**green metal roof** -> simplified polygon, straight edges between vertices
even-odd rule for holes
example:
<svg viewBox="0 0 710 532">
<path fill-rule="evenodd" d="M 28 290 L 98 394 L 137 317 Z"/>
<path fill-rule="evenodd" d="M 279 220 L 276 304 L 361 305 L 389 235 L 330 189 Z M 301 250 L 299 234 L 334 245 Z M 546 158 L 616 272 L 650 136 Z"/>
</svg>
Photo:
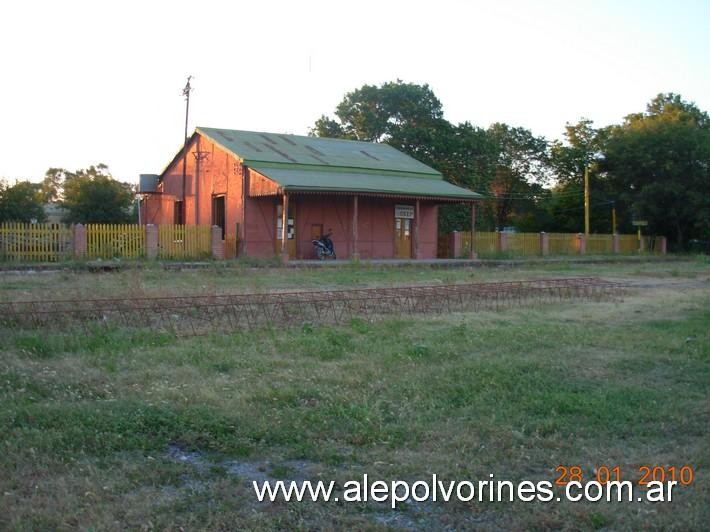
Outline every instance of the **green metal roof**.
<svg viewBox="0 0 710 532">
<path fill-rule="evenodd" d="M 195 131 L 207 137 L 242 160 L 245 165 L 252 168 L 278 183 L 286 191 L 321 191 L 375 193 L 468 200 L 482 198 L 479 194 L 446 182 L 441 173 L 388 145 L 350 140 L 198 127 Z"/>
<path fill-rule="evenodd" d="M 202 127 L 198 127 L 197 132 L 204 134 L 239 157 L 250 167 L 258 163 L 279 163 L 394 171 L 405 173 L 441 176 L 440 172 L 424 164 L 388 145 L 368 142 L 304 136 L 242 131 Z"/>
<path fill-rule="evenodd" d="M 429 177 L 418 177 L 391 175 L 381 173 L 313 170 L 309 169 L 276 167 L 265 165 L 259 165 L 251 167 L 276 182 L 286 191 L 315 192 L 351 192 L 444 198 L 464 200 L 468 200 L 482 198 L 479 194 L 457 186 L 440 179 Z"/>
</svg>

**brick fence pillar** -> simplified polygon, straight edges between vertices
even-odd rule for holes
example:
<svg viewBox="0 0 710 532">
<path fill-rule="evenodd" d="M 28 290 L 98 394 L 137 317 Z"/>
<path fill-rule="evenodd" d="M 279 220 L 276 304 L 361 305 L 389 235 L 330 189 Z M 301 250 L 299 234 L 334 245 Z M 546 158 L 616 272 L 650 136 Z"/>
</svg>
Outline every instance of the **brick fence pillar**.
<svg viewBox="0 0 710 532">
<path fill-rule="evenodd" d="M 619 235 L 615 232 L 612 236 L 612 251 L 615 255 L 620 253 L 620 242 Z"/>
<path fill-rule="evenodd" d="M 81 224 L 77 224 L 73 226 L 73 249 L 75 257 L 85 257 L 87 253 L 87 234 L 86 227 Z"/>
<path fill-rule="evenodd" d="M 159 241 L 158 232 L 158 227 L 152 224 L 145 225 L 146 237 L 146 257 L 149 259 L 156 259 L 158 255 L 158 245 Z"/>
<path fill-rule="evenodd" d="M 639 252 L 643 252 L 646 251 L 647 247 L 646 237 L 645 236 L 641 236 L 639 242 Z"/>
<path fill-rule="evenodd" d="M 458 231 L 453 231 L 449 233 L 448 238 L 449 254 L 450 258 L 459 258 L 461 255 L 461 248 L 462 244 L 461 233 Z"/>
<path fill-rule="evenodd" d="M 658 245 L 657 243 L 659 253 L 663 255 L 667 255 L 667 240 L 665 236 L 658 236 L 657 239 Z"/>
<path fill-rule="evenodd" d="M 507 234 L 508 233 L 500 231 L 502 232 L 498 232 L 498 251 L 502 253 L 506 252 L 508 249 L 508 243 Z"/>
<path fill-rule="evenodd" d="M 213 225 L 211 229 L 211 242 L 212 254 L 213 258 L 218 259 L 224 259 L 225 255 L 224 250 L 224 243 L 222 239 L 222 230 L 220 226 Z"/>
<path fill-rule="evenodd" d="M 540 243 L 541 253 L 544 257 L 549 255 L 549 234 L 545 232 L 541 232 L 540 235 Z"/>
<path fill-rule="evenodd" d="M 579 254 L 583 255 L 586 254 L 586 238 L 584 234 L 580 233 L 577 236 L 578 244 L 578 248 Z"/>
</svg>

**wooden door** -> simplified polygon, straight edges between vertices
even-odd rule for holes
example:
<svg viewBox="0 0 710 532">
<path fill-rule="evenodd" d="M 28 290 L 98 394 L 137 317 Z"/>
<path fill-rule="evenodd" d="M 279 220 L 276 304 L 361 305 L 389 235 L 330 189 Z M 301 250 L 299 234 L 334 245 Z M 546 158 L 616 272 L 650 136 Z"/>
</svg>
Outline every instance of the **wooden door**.
<svg viewBox="0 0 710 532">
<path fill-rule="evenodd" d="M 407 259 L 411 258 L 411 229 L 412 219 L 406 218 L 395 218 L 395 258 Z"/>
<path fill-rule="evenodd" d="M 289 217 L 287 223 L 287 248 L 289 259 L 295 259 L 297 250 L 296 248 L 295 221 L 295 201 L 289 201 L 288 213 Z M 282 234 L 282 205 L 277 205 L 276 214 L 276 247 L 275 251 L 277 255 L 281 252 Z"/>
</svg>

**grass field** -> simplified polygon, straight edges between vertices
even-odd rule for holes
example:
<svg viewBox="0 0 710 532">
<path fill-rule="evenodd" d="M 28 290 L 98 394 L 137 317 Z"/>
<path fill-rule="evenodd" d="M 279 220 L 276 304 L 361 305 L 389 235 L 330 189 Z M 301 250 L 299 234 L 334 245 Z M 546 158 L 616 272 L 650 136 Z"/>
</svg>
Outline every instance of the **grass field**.
<svg viewBox="0 0 710 532">
<path fill-rule="evenodd" d="M 262 291 L 597 275 L 631 284 L 621 303 L 576 302 L 492 312 L 351 321 L 348 325 L 265 330 L 185 339 L 117 329 L 99 329 L 92 335 L 47 337 L 40 331 L 1 330 L 0 403 L 0 528 L 13 529 L 387 529 L 706 529 L 710 520 L 710 264 L 703 259 L 684 262 L 580 265 L 565 262 L 522 268 L 392 268 L 356 265 L 322 271 L 212 267 L 204 270 L 166 271 L 158 267 L 101 274 L 78 272 L 0 274 L 0 301 Z M 432 476 L 453 480 L 501 479 L 555 481 L 557 465 L 579 465 L 588 479 L 599 465 L 620 466 L 624 479 L 637 480 L 639 465 L 693 466 L 695 482 L 677 489 L 672 503 L 460 503 L 409 502 L 393 510 L 381 503 L 258 503 L 248 481 L 262 478 L 348 481 L 367 473 L 371 479 L 414 481 Z"/>
</svg>

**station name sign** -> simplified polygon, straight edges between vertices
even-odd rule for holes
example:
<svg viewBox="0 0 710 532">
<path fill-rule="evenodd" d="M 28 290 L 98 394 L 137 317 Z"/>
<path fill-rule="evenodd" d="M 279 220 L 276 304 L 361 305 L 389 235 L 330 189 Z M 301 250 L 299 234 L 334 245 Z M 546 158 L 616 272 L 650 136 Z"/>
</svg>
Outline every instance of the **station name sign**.
<svg viewBox="0 0 710 532">
<path fill-rule="evenodd" d="M 415 209 L 413 205 L 409 205 L 395 204 L 395 218 L 414 219 L 415 215 Z"/>
</svg>

